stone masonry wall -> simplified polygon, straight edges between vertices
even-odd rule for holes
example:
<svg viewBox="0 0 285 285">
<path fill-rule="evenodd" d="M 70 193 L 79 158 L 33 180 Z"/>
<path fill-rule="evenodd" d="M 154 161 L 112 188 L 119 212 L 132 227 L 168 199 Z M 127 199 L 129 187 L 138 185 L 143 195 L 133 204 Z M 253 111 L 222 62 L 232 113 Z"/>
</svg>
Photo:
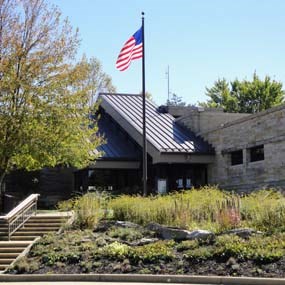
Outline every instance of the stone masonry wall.
<svg viewBox="0 0 285 285">
<path fill-rule="evenodd" d="M 195 133 L 201 136 L 215 147 L 216 153 L 215 163 L 209 165 L 208 169 L 209 183 L 218 184 L 221 188 L 239 190 L 237 191 L 246 192 L 257 189 L 273 187 L 285 190 L 285 104 L 259 113 L 243 117 L 232 122 L 226 123 L 222 126 L 208 131 L 209 126 L 204 126 L 208 120 L 200 120 L 200 132 Z M 264 145 L 264 160 L 254 162 L 250 162 L 250 149 L 251 147 Z M 238 165 L 231 165 L 231 152 L 242 149 L 243 155 L 243 163 Z M 192 126 L 195 119 L 191 122 L 190 117 L 180 118 L 181 123 L 187 126 L 194 131 L 195 127 Z"/>
</svg>

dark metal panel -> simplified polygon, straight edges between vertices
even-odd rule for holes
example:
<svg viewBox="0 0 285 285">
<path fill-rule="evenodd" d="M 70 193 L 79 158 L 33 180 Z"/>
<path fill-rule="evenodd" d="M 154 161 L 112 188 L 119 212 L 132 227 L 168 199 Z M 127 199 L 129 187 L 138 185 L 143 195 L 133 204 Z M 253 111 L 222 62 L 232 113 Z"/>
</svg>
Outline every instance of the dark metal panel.
<svg viewBox="0 0 285 285">
<path fill-rule="evenodd" d="M 212 152 L 211 146 L 193 133 L 183 128 L 176 123 L 174 117 L 167 113 L 159 113 L 156 106 L 151 101 L 147 100 L 146 103 L 146 113 L 147 135 L 147 139 L 159 152 L 192 153 L 207 153 Z M 100 95 L 103 100 L 109 104 L 127 121 L 142 135 L 142 99 L 141 95 L 119 94 L 113 94 L 103 93 Z"/>
<path fill-rule="evenodd" d="M 131 139 L 126 133 L 124 134 L 120 129 L 118 125 L 109 118 L 107 114 L 102 113 L 98 123 L 99 130 L 99 134 L 103 136 L 105 140 L 105 143 L 98 147 L 96 151 L 103 152 L 103 156 L 100 158 L 110 158 L 131 159 L 135 159 L 139 160 L 141 155 L 139 148 Z"/>
</svg>

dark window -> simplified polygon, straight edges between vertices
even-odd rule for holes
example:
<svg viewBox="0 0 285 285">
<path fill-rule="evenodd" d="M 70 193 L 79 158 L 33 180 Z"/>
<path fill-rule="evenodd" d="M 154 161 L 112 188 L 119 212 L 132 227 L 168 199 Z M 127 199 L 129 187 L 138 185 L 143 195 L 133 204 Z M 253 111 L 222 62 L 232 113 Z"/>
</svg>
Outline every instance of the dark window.
<svg viewBox="0 0 285 285">
<path fill-rule="evenodd" d="M 231 155 L 231 165 L 236 165 L 243 164 L 243 151 L 241 150 L 237 150 L 239 151 L 235 151 L 230 153 Z"/>
<path fill-rule="evenodd" d="M 264 145 L 259 145 L 261 146 L 258 146 L 250 148 L 250 162 L 261 161 L 259 160 L 264 160 Z"/>
</svg>

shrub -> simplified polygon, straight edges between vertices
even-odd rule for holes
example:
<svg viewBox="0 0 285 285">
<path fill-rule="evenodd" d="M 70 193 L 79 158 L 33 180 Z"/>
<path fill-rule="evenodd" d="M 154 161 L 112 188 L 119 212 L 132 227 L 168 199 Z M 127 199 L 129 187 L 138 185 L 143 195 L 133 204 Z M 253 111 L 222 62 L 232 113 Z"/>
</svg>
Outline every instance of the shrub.
<svg viewBox="0 0 285 285">
<path fill-rule="evenodd" d="M 213 258 L 215 255 L 215 248 L 211 246 L 208 246 L 204 247 L 194 248 L 193 250 L 189 250 L 184 254 L 184 258 L 185 258 L 192 261 L 196 261 L 198 262 Z"/>
<path fill-rule="evenodd" d="M 116 241 L 112 243 L 105 246 L 104 247 L 99 249 L 98 253 L 104 256 L 105 257 L 113 259 L 117 259 L 122 260 L 128 256 L 130 249 L 130 247 L 124 244 L 123 244 Z"/>
<path fill-rule="evenodd" d="M 217 238 L 216 244 L 217 248 L 216 254 L 222 257 L 228 258 L 233 257 L 237 258 L 241 260 L 248 260 L 250 259 L 256 262 L 272 262 L 279 259 L 285 255 L 285 241 L 284 239 L 285 235 L 279 235 L 267 237 L 263 236 L 254 236 L 247 240 L 245 240 L 236 236 L 227 235 L 223 236 Z"/>
<path fill-rule="evenodd" d="M 187 241 L 183 241 L 179 244 L 178 244 L 176 248 L 178 252 L 179 251 L 192 250 L 198 247 L 199 247 L 199 244 L 198 240 L 185 240 Z"/>
<path fill-rule="evenodd" d="M 248 225 L 260 230 L 269 232 L 273 233 L 279 231 L 285 231 L 285 197 L 281 193 L 271 189 L 269 190 L 262 190 L 254 192 L 247 196 L 242 199 L 241 208 L 241 212 L 242 218 L 246 221 Z"/>
<path fill-rule="evenodd" d="M 231 195 L 216 188 L 205 187 L 199 190 L 195 189 L 177 193 L 178 192 L 163 196 L 147 197 L 122 195 L 110 201 L 109 207 L 113 210 L 114 219 L 123 220 L 128 220 L 136 223 L 145 225 L 150 222 L 154 222 L 174 226 L 178 226 L 184 228 L 193 229 L 206 224 L 210 227 L 218 228 L 216 217 L 219 210 L 219 203 L 216 201 L 223 201 Z"/>
<path fill-rule="evenodd" d="M 143 237 L 143 234 L 139 231 L 135 229 L 131 228 L 112 228 L 112 229 L 108 231 L 108 235 L 111 237 L 115 238 L 119 238 L 123 240 L 129 241 L 133 241 L 139 239 Z"/>
<path fill-rule="evenodd" d="M 20 259 L 19 259 L 13 267 L 12 270 L 16 270 L 18 274 L 19 273 L 30 273 L 35 271 L 39 269 L 40 266 L 38 262 L 34 260 L 29 260 L 25 257 L 24 257 Z"/>
<path fill-rule="evenodd" d="M 129 255 L 130 260 L 136 263 L 141 260 L 142 261 L 148 263 L 158 262 L 161 260 L 166 260 L 164 261 L 172 260 L 175 256 L 173 251 L 173 247 L 175 243 L 172 241 L 159 241 L 154 243 L 142 246 L 139 246 L 131 248 Z"/>
<path fill-rule="evenodd" d="M 57 206 L 60 210 L 73 210 L 75 213 L 75 225 L 82 229 L 87 228 L 92 229 L 99 221 L 101 219 L 107 216 L 107 207 L 109 196 L 104 192 L 88 192 L 87 194 L 73 198 L 67 201 L 60 202 Z"/>
</svg>

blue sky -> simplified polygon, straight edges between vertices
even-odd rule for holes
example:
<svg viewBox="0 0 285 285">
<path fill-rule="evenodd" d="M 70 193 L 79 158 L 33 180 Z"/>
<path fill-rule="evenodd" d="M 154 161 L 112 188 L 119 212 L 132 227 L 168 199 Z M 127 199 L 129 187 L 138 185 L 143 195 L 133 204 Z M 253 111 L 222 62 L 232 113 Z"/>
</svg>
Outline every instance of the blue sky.
<svg viewBox="0 0 285 285">
<path fill-rule="evenodd" d="M 164 104 L 167 98 L 167 85 L 166 72 L 168 64 L 170 69 L 170 91 L 182 97 L 187 103 L 193 104 L 206 100 L 205 87 L 211 87 L 216 79 L 224 77 L 229 80 L 251 78 L 254 71 L 262 78 L 266 75 L 285 84 L 285 0 L 120 0 L 49 0 L 59 7 L 65 17 L 68 17 L 73 27 L 79 27 L 81 42 L 79 54 L 85 53 L 88 57 L 95 57 L 101 61 L 104 71 L 111 76 L 118 92 L 123 93 L 141 93 L 141 60 L 133 61 L 129 69 L 123 72 L 116 70 L 115 62 L 119 52 L 124 43 L 141 25 L 141 11 L 145 12 L 146 82 L 146 90 L 152 94 L 157 104 Z"/>
</svg>

